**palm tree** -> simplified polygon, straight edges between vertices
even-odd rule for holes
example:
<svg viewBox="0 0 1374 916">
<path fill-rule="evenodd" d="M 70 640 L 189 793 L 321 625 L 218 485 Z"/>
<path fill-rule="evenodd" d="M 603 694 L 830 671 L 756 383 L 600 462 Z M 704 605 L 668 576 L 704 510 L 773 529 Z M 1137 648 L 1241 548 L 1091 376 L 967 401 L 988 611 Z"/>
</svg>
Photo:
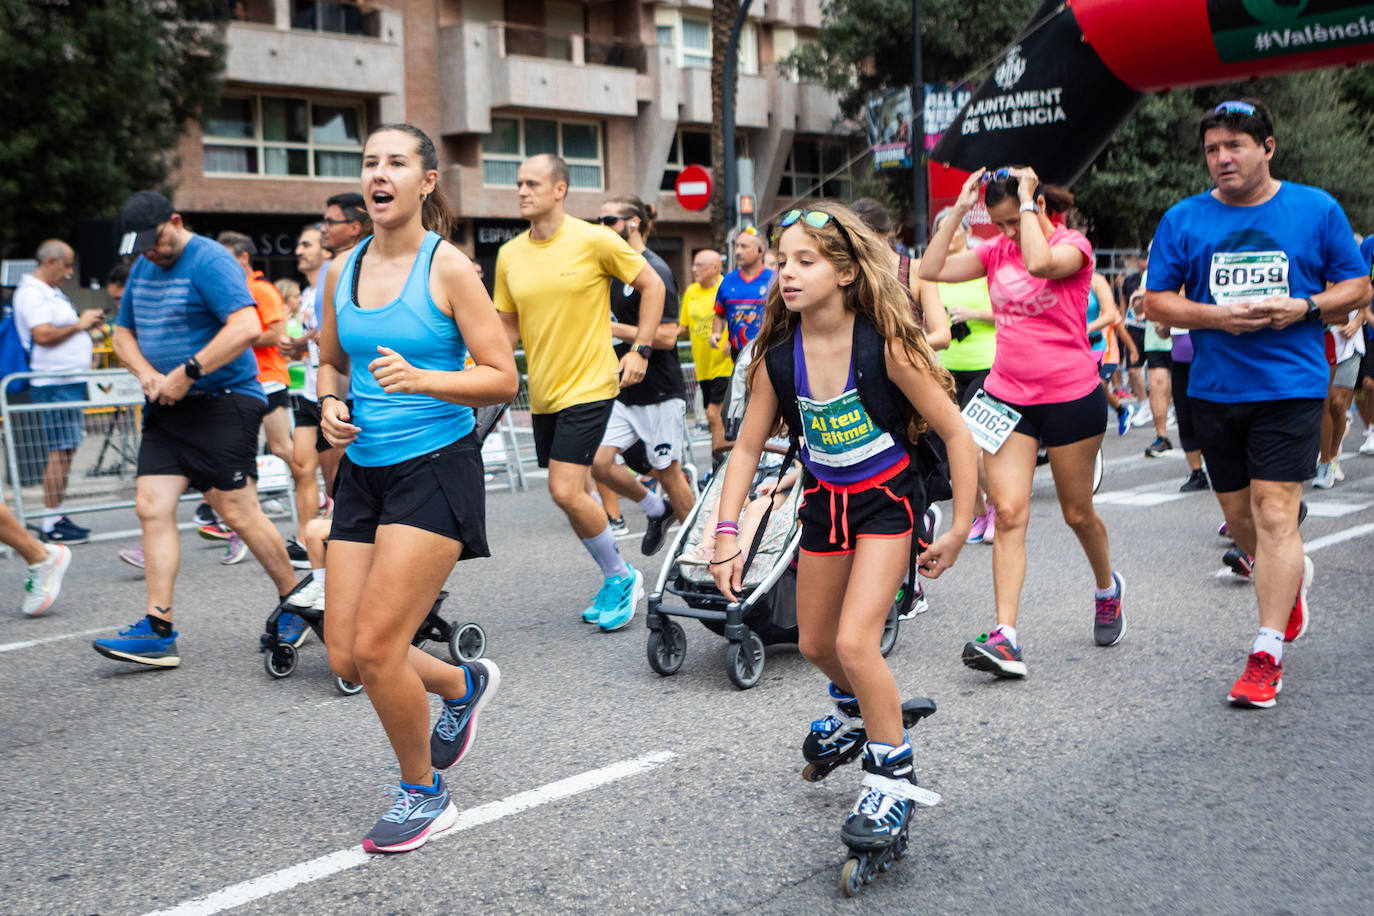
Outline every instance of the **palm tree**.
<svg viewBox="0 0 1374 916">
<path fill-rule="evenodd" d="M 722 116 L 724 108 L 724 64 L 727 44 L 734 20 L 739 8 L 739 0 L 713 0 L 711 20 L 711 90 L 712 106 L 711 151 L 713 187 L 710 202 L 710 223 L 713 245 L 718 251 L 726 252 L 726 216 L 728 203 L 725 199 L 725 171 L 726 155 L 734 155 L 733 150 L 727 152 L 724 147 Z"/>
</svg>

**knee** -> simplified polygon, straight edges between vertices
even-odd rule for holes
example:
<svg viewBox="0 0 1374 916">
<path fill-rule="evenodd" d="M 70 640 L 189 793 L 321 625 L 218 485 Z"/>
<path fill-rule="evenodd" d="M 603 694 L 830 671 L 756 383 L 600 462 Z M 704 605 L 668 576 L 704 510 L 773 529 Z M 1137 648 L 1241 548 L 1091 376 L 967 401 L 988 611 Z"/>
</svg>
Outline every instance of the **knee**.
<svg viewBox="0 0 1374 916">
<path fill-rule="evenodd" d="M 823 667 L 835 658 L 835 647 L 816 637 L 804 633 L 799 636 L 798 648 L 805 659 L 814 666 Z"/>
<path fill-rule="evenodd" d="M 361 683 L 361 675 L 352 650 L 326 640 L 326 647 L 330 668 L 333 674 L 348 681 L 355 683 Z"/>
<path fill-rule="evenodd" d="M 560 482 L 556 483 L 550 478 L 549 487 L 549 492 L 553 501 L 560 509 L 567 511 L 575 506 L 584 492 L 579 485 L 571 485 Z"/>
<path fill-rule="evenodd" d="M 872 656 L 879 652 L 878 644 L 863 637 L 863 633 L 842 631 L 837 637 L 835 647 L 835 657 L 841 667 L 847 672 L 856 672 L 873 664 Z"/>
<path fill-rule="evenodd" d="M 1076 531 L 1096 526 L 1098 517 L 1091 504 L 1086 506 L 1074 505 L 1066 505 L 1061 507 L 1062 515 L 1067 525 Z"/>
<path fill-rule="evenodd" d="M 1004 500 L 996 500 L 995 528 L 998 535 L 1011 533 L 1025 529 L 1028 523 L 1029 509 L 1028 503 L 1019 501 L 1011 502 Z"/>
<path fill-rule="evenodd" d="M 396 648 L 386 636 L 379 634 L 358 633 L 355 637 L 351 653 L 353 666 L 363 678 L 367 678 L 370 672 L 375 673 L 386 669 L 396 658 Z M 405 653 L 402 648 L 402 658 Z"/>
<path fill-rule="evenodd" d="M 238 531 L 250 521 L 254 511 L 260 511 L 255 498 L 250 498 L 246 490 L 235 491 L 235 495 L 221 499 L 220 504 L 217 508 L 224 522 L 231 528 Z"/>
<path fill-rule="evenodd" d="M 175 520 L 175 504 L 168 505 L 165 501 L 148 494 L 138 493 L 135 500 L 135 511 L 140 523 Z"/>
</svg>

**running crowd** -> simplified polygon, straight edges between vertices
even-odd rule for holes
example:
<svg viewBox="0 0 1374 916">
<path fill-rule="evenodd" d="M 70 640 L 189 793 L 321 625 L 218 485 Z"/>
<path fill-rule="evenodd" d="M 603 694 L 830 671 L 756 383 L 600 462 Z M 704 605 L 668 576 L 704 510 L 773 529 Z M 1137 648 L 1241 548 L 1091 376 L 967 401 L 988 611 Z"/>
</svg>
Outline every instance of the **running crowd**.
<svg viewBox="0 0 1374 916">
<path fill-rule="evenodd" d="M 875 201 L 799 203 L 765 234 L 748 227 L 735 238 L 733 271 L 714 250 L 696 252 L 685 291 L 650 245 L 656 209 L 633 195 L 609 197 L 593 222 L 567 215 L 568 165 L 553 154 L 528 158 L 517 172 L 518 210 L 530 227 L 499 250 L 490 297 L 474 264 L 447 239 L 453 216 L 441 190 L 434 143 L 410 124 L 378 126 L 365 142 L 360 191 L 330 198 L 321 221 L 302 230 L 296 254 L 306 284 L 269 283 L 252 266 L 252 240 L 237 233 L 198 237 L 161 193 L 143 190 L 124 203 L 122 254 L 130 257 L 112 333 L 113 350 L 147 395 L 136 482 L 142 546 L 121 556 L 146 570 L 146 615 L 93 648 L 110 659 L 163 668 L 180 665 L 172 612 L 180 552 L 175 506 L 189 488 L 205 495 L 202 533 L 226 539 L 226 563 L 253 553 L 273 584 L 280 640 L 295 645 L 320 632 L 336 675 L 365 687 L 400 764 L 395 804 L 363 838 L 369 852 L 411 851 L 457 819 L 442 773 L 471 751 L 480 713 L 500 687 L 501 670 L 488 658 L 455 666 L 415 649 L 410 641 L 459 560 L 489 556 L 476 408 L 510 402 L 520 386 L 514 348 L 524 346 L 535 451 L 552 499 L 602 578 L 581 619 L 608 632 L 627 626 L 644 594 L 644 577 L 619 554 L 620 501 L 634 502 L 647 518 L 642 551 L 653 555 L 699 497 L 681 462 L 687 392 L 675 347 L 688 339 L 715 455 L 733 449 L 709 532 L 688 562 L 707 564 L 722 596 L 741 594 L 748 522 L 741 516 L 765 442 L 783 427 L 800 452 L 801 528 L 796 604 L 800 651 L 827 676 L 835 710 L 810 727 L 807 760 L 863 758 L 865 786 L 844 827 L 845 842 L 861 851 L 892 844 L 920 802 L 899 689 L 878 647 L 886 616 L 907 576 L 914 538 L 921 577 L 947 574 L 966 544 L 992 543 L 993 626 L 963 646 L 964 664 L 1002 678 L 1025 678 L 1028 660 L 1018 629 L 1034 468 L 1048 461 L 1064 521 L 1077 537 L 1095 581 L 1092 632 L 1097 646 L 1116 647 L 1127 633 L 1126 584 L 1114 563 L 1106 524 L 1093 507 L 1093 470 L 1110 418 L 1120 434 L 1153 423 L 1149 457 L 1170 452 L 1172 422 L 1190 470 L 1181 490 L 1213 490 L 1234 543 L 1224 562 L 1255 585 L 1259 626 L 1229 702 L 1269 708 L 1282 687 L 1285 647 L 1307 631 L 1313 566 L 1300 537 L 1303 485 L 1335 486 L 1348 412 L 1357 399 L 1365 454 L 1374 454 L 1371 282 L 1374 237 L 1360 245 L 1332 195 L 1271 174 L 1277 132 L 1262 102 L 1236 99 L 1205 113 L 1197 131 L 1213 187 L 1168 209 L 1136 271 L 1115 285 L 1100 273 L 1072 195 L 1021 166 L 981 169 L 969 178 L 919 260 L 898 253 L 890 217 Z M 36 537 L 0 506 L 0 537 L 30 564 L 23 613 L 37 616 L 52 604 L 85 531 L 64 515 L 63 496 L 82 425 L 79 409 L 45 413 L 44 514 Z M 39 372 L 88 369 L 99 312 L 78 314 L 58 288 L 73 269 L 70 246 L 48 240 L 15 297 L 16 322 Z M 286 543 L 261 509 L 255 485 L 260 440 L 291 466 L 301 532 Z M 736 360 L 747 363 L 747 409 L 732 443 L 721 418 Z M 35 381 L 35 401 L 84 400 L 81 378 Z M 925 520 L 934 481 L 953 497 L 948 530 Z M 291 407 L 286 360 L 305 360 L 305 386 Z M 998 233 L 980 241 L 970 227 L 980 206 Z M 431 729 L 427 693 L 443 699 Z"/>
</svg>

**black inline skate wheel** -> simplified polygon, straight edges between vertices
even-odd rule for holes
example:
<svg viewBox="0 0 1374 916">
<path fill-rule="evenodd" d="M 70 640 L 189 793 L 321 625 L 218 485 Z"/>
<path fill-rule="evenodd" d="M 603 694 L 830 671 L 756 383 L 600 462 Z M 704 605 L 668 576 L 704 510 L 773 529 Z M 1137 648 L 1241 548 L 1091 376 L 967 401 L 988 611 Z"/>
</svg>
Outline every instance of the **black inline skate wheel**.
<svg viewBox="0 0 1374 916">
<path fill-rule="evenodd" d="M 679 670 L 685 659 L 685 647 L 686 641 L 684 629 L 675 621 L 666 618 L 662 629 L 650 631 L 646 647 L 646 652 L 650 668 L 662 677 L 671 676 Z"/>
<path fill-rule="evenodd" d="M 894 648 L 898 638 L 900 626 L 899 614 L 901 599 L 898 598 L 885 621 L 880 640 L 880 651 L 883 657 L 887 657 Z"/>
<path fill-rule="evenodd" d="M 856 857 L 848 858 L 842 867 L 839 885 L 844 896 L 852 898 L 858 894 L 864 885 L 860 859 Z"/>
<path fill-rule="evenodd" d="M 739 689 L 748 689 L 753 687 L 759 682 L 765 666 L 765 652 L 763 643 L 760 637 L 750 629 L 744 628 L 741 641 L 737 643 L 733 642 L 728 646 L 726 653 L 726 672 L 731 682 Z"/>
<path fill-rule="evenodd" d="M 451 656 L 457 664 L 461 664 L 477 660 L 483 657 L 487 642 L 487 637 L 482 627 L 474 622 L 466 622 L 455 628 L 449 642 L 449 649 Z"/>
<path fill-rule="evenodd" d="M 274 647 L 264 652 L 264 668 L 271 678 L 280 679 L 288 677 L 294 672 L 298 662 L 298 654 L 294 647 L 286 643 L 280 643 Z"/>
<path fill-rule="evenodd" d="M 345 696 L 352 696 L 364 691 L 364 685 L 346 680 L 339 676 L 335 676 L 334 681 L 334 685 L 337 691 Z"/>
</svg>

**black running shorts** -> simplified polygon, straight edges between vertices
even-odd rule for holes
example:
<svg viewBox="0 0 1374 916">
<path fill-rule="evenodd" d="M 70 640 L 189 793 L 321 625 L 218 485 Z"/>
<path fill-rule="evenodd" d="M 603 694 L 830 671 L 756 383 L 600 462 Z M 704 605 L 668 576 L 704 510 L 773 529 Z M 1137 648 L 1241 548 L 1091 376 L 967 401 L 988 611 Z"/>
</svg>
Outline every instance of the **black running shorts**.
<svg viewBox="0 0 1374 916">
<path fill-rule="evenodd" d="M 990 372 L 990 368 L 981 370 L 950 370 L 956 389 L 956 396 L 961 408 L 966 407 L 970 399 L 982 388 L 985 381 Z"/>
<path fill-rule="evenodd" d="M 280 408 L 287 409 L 291 409 L 291 394 L 289 389 L 280 389 L 267 395 L 267 412 Z"/>
<path fill-rule="evenodd" d="M 294 412 L 294 424 L 296 428 L 320 427 L 320 409 L 317 402 L 307 399 L 302 395 L 298 394 L 293 396 Z"/>
<path fill-rule="evenodd" d="M 1313 478 L 1318 460 L 1324 399 L 1297 399 L 1227 404 L 1192 397 L 1193 422 L 1214 491 L 1222 493 L 1246 489 L 1254 479 L 1281 482 L 1302 482 Z"/>
<path fill-rule="evenodd" d="M 537 463 L 540 468 L 547 468 L 551 460 L 581 465 L 589 467 L 603 438 L 614 403 L 614 398 L 571 406 L 555 413 L 531 415 Z"/>
<path fill-rule="evenodd" d="M 373 544 L 380 525 L 402 525 L 422 529 L 462 543 L 461 559 L 490 556 L 486 538 L 484 468 L 476 435 L 470 434 L 449 446 L 394 465 L 371 467 L 355 465 L 345 453 L 341 460 L 335 484 L 335 507 L 331 539 Z"/>
<path fill-rule="evenodd" d="M 1037 439 L 1047 447 L 1058 447 L 1103 435 L 1107 426 L 1107 403 L 1105 391 L 1099 384 L 1088 395 L 1073 401 L 1024 406 L 1005 402 L 1023 415 L 1013 431 Z"/>
<path fill-rule="evenodd" d="M 704 405 L 723 405 L 727 396 L 730 382 L 730 376 L 720 376 L 720 377 L 699 381 L 698 384 L 702 394 Z"/>
<path fill-rule="evenodd" d="M 830 484 L 819 480 L 807 470 L 802 475 L 803 494 L 798 515 L 802 526 L 800 549 L 803 553 L 815 555 L 835 555 L 853 553 L 860 538 L 903 538 L 912 534 L 915 517 L 925 511 L 919 481 L 905 458 L 892 468 L 866 480 L 846 486 Z"/>
<path fill-rule="evenodd" d="M 267 409 L 264 401 L 250 395 L 225 391 L 212 395 L 189 395 L 173 405 L 145 404 L 143 430 L 137 464 L 137 476 L 171 475 L 187 477 L 192 488 L 203 492 L 211 489 L 227 491 L 240 489 L 257 476 L 256 456 L 260 423 Z"/>
<path fill-rule="evenodd" d="M 1168 369 L 1172 363 L 1171 350 L 1152 350 L 1144 352 L 1144 361 L 1147 369 Z"/>
</svg>

